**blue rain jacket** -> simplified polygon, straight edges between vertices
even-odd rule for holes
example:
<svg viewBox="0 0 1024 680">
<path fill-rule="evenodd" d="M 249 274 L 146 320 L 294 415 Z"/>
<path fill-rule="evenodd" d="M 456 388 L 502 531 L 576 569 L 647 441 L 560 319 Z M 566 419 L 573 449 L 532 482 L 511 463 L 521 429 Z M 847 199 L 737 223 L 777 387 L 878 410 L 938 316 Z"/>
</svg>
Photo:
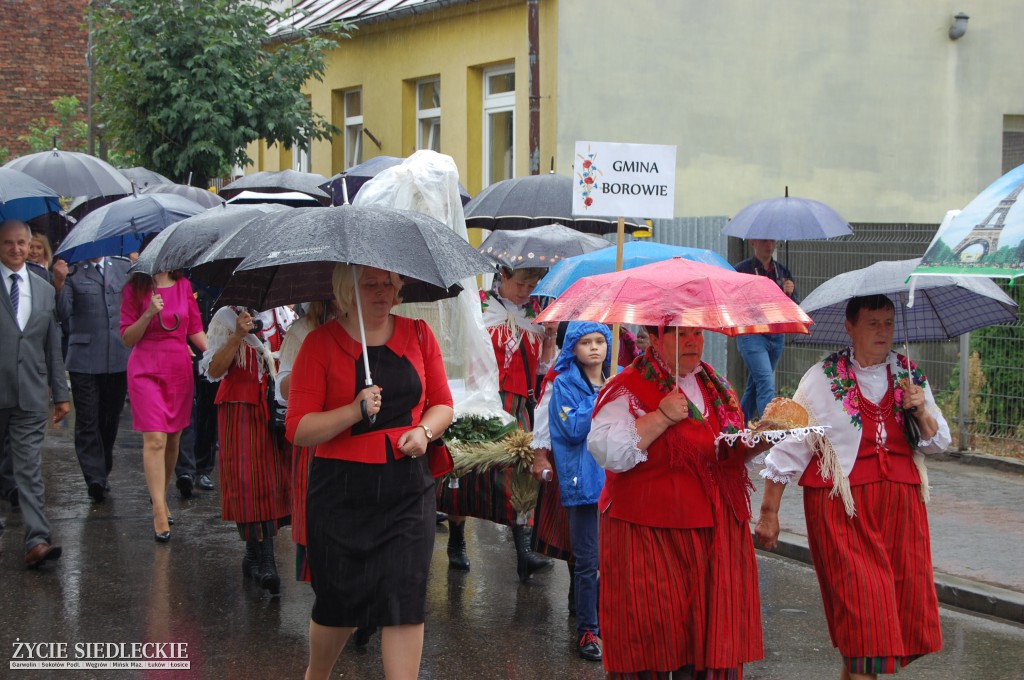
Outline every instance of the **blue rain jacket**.
<svg viewBox="0 0 1024 680">
<path fill-rule="evenodd" d="M 607 326 L 592 322 L 571 322 L 568 326 L 561 351 L 553 369 L 559 373 L 553 383 L 549 411 L 549 424 L 554 460 L 559 480 L 561 501 L 566 507 L 596 504 L 604 485 L 605 473 L 587 449 L 587 439 L 591 426 L 591 420 L 598 393 L 582 370 L 573 353 L 576 343 L 585 335 L 600 331 L 605 337 L 611 355 L 611 334 Z M 604 368 L 607 375 L 611 365 L 611 357 L 607 355 Z"/>
</svg>

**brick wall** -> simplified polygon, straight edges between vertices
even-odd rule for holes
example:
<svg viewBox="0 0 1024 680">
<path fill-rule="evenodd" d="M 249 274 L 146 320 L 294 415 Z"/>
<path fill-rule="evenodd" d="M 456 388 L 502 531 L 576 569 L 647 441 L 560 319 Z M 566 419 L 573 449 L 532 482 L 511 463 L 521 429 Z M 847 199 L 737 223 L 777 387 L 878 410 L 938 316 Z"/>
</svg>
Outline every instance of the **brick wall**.
<svg viewBox="0 0 1024 680">
<path fill-rule="evenodd" d="M 0 84 L 0 147 L 8 147 L 12 158 L 27 152 L 26 145 L 16 138 L 27 133 L 30 121 L 42 116 L 53 122 L 51 101 L 61 96 L 77 96 L 85 109 L 88 87 L 85 53 L 87 42 L 84 13 L 88 0 L 0 0 Z"/>
</svg>

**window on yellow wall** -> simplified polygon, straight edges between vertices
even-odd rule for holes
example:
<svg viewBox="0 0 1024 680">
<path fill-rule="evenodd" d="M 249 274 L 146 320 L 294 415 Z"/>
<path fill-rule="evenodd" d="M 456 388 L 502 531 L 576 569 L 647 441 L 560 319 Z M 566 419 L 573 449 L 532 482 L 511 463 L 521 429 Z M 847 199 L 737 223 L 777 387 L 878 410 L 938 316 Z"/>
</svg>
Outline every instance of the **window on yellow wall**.
<svg viewBox="0 0 1024 680">
<path fill-rule="evenodd" d="M 514 67 L 508 66 L 484 70 L 483 113 L 483 186 L 514 177 L 515 124 L 515 78 Z"/>
<path fill-rule="evenodd" d="M 363 162 L 363 149 L 362 145 L 363 129 L 363 119 L 361 103 L 361 88 L 346 91 L 344 98 L 344 127 L 345 149 L 345 169 Z"/>
<path fill-rule="evenodd" d="M 300 147 L 298 140 L 292 145 L 293 157 L 292 169 L 301 172 L 311 172 L 312 167 L 311 162 L 311 140 L 307 135 L 305 141 L 307 147 L 305 150 Z"/>
<path fill-rule="evenodd" d="M 440 153 L 441 104 L 440 99 L 440 78 L 429 78 L 418 81 L 416 89 L 417 95 L 416 115 L 417 119 L 417 134 L 416 149 L 429 149 Z"/>
</svg>

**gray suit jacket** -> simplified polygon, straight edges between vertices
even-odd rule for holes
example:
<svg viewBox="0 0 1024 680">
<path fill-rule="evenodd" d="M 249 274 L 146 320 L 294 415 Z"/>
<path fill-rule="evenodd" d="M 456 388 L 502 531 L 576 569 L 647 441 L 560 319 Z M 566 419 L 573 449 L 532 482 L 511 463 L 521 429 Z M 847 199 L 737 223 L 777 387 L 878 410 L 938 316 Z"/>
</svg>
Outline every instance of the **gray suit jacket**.
<svg viewBox="0 0 1024 680">
<path fill-rule="evenodd" d="M 121 342 L 120 317 L 122 292 L 129 275 L 130 261 L 121 258 L 109 257 L 104 259 L 104 274 L 100 274 L 95 264 L 87 262 L 76 265 L 66 278 L 64 286 L 57 296 L 57 316 L 70 334 L 65 366 L 69 372 L 92 374 L 125 373 L 130 350 Z"/>
<path fill-rule="evenodd" d="M 40 277 L 30 275 L 32 306 L 30 318 L 24 330 L 19 329 L 6 287 L 0 287 L 0 370 L 0 408 L 19 408 L 26 411 L 47 411 L 51 390 L 54 402 L 69 402 L 68 385 L 61 353 L 60 338 L 55 312 L 55 289 Z"/>
</svg>

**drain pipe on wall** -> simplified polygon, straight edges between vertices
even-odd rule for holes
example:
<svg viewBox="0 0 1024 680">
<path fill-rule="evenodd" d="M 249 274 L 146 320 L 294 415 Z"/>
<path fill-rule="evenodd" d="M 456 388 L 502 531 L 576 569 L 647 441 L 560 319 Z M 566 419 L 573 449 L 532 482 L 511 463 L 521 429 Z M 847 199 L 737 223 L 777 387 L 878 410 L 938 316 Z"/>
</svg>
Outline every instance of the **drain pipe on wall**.
<svg viewBox="0 0 1024 680">
<path fill-rule="evenodd" d="M 539 156 L 540 96 L 539 91 L 539 0 L 527 0 L 528 16 L 529 86 L 529 175 L 536 175 L 540 173 Z"/>
</svg>

